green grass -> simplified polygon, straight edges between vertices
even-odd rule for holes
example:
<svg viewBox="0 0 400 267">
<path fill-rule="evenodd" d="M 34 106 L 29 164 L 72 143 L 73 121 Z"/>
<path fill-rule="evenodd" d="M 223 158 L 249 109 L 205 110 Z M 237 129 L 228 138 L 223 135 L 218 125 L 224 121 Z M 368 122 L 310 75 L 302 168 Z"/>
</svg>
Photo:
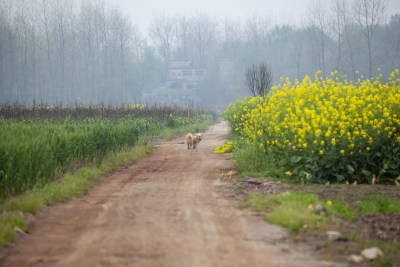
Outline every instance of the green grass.
<svg viewBox="0 0 400 267">
<path fill-rule="evenodd" d="M 371 196 L 367 196 L 361 197 L 361 198 L 357 205 L 357 210 L 362 213 L 364 214 L 369 213 L 390 213 L 388 212 L 400 213 L 400 200 L 380 195 L 369 195 Z"/>
<path fill-rule="evenodd" d="M 257 172 L 261 170 L 265 170 L 267 167 L 267 162 L 265 154 L 258 146 L 254 145 L 244 145 L 244 146 L 236 150 L 233 156 L 234 156 L 235 163 L 238 171 L 241 173 L 245 171 L 248 172 Z"/>
<path fill-rule="evenodd" d="M 350 205 L 345 202 L 343 198 L 344 197 L 340 197 L 333 201 L 331 206 L 326 206 L 328 212 L 332 212 L 339 215 L 349 221 L 352 221 L 355 215 L 355 214 L 354 210 L 350 207 Z"/>
<path fill-rule="evenodd" d="M 269 211 L 266 215 L 266 220 L 270 222 L 284 227 L 296 232 L 303 228 L 316 228 L 326 223 L 327 219 L 324 215 L 318 215 L 313 213 L 308 207 L 311 205 L 323 204 L 315 195 L 299 192 L 285 192 L 277 195 L 261 195 L 257 193 L 248 195 L 247 197 L 241 205 L 243 207 L 249 207 L 254 211 Z"/>
<path fill-rule="evenodd" d="M 105 176 L 110 172 L 121 167 L 133 164 L 137 159 L 145 157 L 149 155 L 153 147 L 150 141 L 155 137 L 149 137 L 143 136 L 138 139 L 134 147 L 126 147 L 117 151 L 111 151 L 100 160 L 94 159 L 90 162 L 86 162 L 82 167 L 72 171 L 67 172 L 54 182 L 50 182 L 43 185 L 39 184 L 31 188 L 16 196 L 7 198 L 0 203 L 0 245 L 6 245 L 14 239 L 15 235 L 15 226 L 26 232 L 26 222 L 24 216 L 16 212 L 34 213 L 42 210 L 43 205 L 53 205 L 58 202 L 65 202 L 72 198 L 85 194 L 91 188 L 98 184 L 100 178 Z M 190 132 L 200 132 L 205 130 L 208 125 L 212 123 L 211 119 L 206 121 L 183 125 L 169 130 L 159 131 L 156 136 L 167 137 L 163 134 L 167 132 L 172 138 L 183 133 Z"/>
<path fill-rule="evenodd" d="M 246 144 L 236 149 L 233 156 L 237 170 L 244 176 L 259 177 L 272 177 L 276 179 L 287 179 L 287 177 L 283 171 L 277 168 L 268 157 L 264 152 L 258 145 L 252 144 Z"/>
<path fill-rule="evenodd" d="M 0 216 L 0 246 L 8 245 L 9 243 L 10 242 L 14 240 L 15 236 L 16 233 L 15 228 L 16 227 L 25 232 L 27 232 L 26 225 L 26 221 L 24 217 L 20 214 L 14 212 L 12 213 L 7 213 Z"/>
<path fill-rule="evenodd" d="M 322 216 L 314 214 L 308 207 L 310 205 L 314 206 L 318 204 L 325 207 L 329 214 L 335 214 L 349 221 L 352 221 L 357 212 L 366 213 L 373 213 L 400 212 L 400 201 L 389 197 L 374 195 L 361 198 L 357 205 L 357 208 L 353 208 L 341 198 L 331 201 L 331 206 L 318 199 L 317 195 L 301 192 L 286 192 L 276 195 L 260 195 L 259 193 L 249 194 L 240 206 L 243 207 L 249 207 L 252 211 L 261 212 L 268 212 L 265 219 L 270 222 L 284 227 L 296 232 L 303 228 L 317 228 L 326 223 L 329 217 Z"/>
<path fill-rule="evenodd" d="M 245 200 L 240 203 L 239 206 L 242 208 L 246 207 L 251 209 L 251 210 L 256 212 L 267 211 L 271 203 L 270 199 L 258 193 L 254 193 L 252 194 L 248 194 L 245 199 Z"/>
</svg>

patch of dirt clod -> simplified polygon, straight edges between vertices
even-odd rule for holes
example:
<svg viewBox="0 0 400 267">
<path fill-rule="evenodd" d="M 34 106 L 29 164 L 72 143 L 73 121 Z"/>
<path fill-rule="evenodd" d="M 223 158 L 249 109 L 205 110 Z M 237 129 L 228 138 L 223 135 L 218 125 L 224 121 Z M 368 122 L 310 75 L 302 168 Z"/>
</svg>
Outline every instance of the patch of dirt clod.
<svg viewBox="0 0 400 267">
<path fill-rule="evenodd" d="M 400 214 L 396 213 L 372 213 L 370 214 L 366 214 L 356 217 L 353 222 L 360 226 L 361 232 L 360 234 L 362 238 L 372 238 L 390 242 L 400 242 Z"/>
<path fill-rule="evenodd" d="M 282 183 L 281 181 L 273 180 L 269 180 L 253 178 L 246 176 L 242 182 L 236 182 L 234 185 L 234 190 L 241 192 L 247 192 L 245 193 L 254 192 L 258 192 L 261 194 L 276 194 L 282 191 L 280 187 Z"/>
</svg>

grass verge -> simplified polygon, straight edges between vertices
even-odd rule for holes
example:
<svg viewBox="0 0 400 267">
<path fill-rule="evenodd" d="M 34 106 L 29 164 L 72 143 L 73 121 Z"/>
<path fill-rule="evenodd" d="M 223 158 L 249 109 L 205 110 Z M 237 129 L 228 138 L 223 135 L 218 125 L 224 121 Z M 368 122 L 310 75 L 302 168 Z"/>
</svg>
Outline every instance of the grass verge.
<svg viewBox="0 0 400 267">
<path fill-rule="evenodd" d="M 294 232 L 296 232 L 303 228 L 309 228 L 313 229 L 319 227 L 327 222 L 327 218 L 324 213 L 317 214 L 312 211 L 312 207 L 319 205 L 329 207 L 318 199 L 315 195 L 301 192 L 292 192 L 288 191 L 283 193 L 275 195 L 261 195 L 258 193 L 248 195 L 241 205 L 243 207 L 248 207 L 254 211 L 268 211 L 265 216 L 265 219 L 270 222 L 287 228 Z"/>
<path fill-rule="evenodd" d="M 4 213 L 4 214 L 0 216 L 0 246 L 3 246 L 14 240 L 16 232 L 16 231 L 20 231 L 27 232 L 26 223 L 26 221 L 23 215 L 15 212 L 11 212 L 13 213 Z"/>
<path fill-rule="evenodd" d="M 241 147 L 234 152 L 233 156 L 237 170 L 244 176 L 257 177 L 269 177 L 279 179 L 286 179 L 284 172 L 274 166 L 271 162 L 273 162 L 272 159 L 268 159 L 264 151 L 258 145 L 254 144 L 249 144 Z"/>
<path fill-rule="evenodd" d="M 121 167 L 133 164 L 138 159 L 148 156 L 152 150 L 151 137 L 141 137 L 135 146 L 122 149 L 116 152 L 111 152 L 104 157 L 101 161 L 96 160 L 72 172 L 68 172 L 55 182 L 48 183 L 41 187 L 35 187 L 19 195 L 4 200 L 0 205 L 0 246 L 7 245 L 14 240 L 17 231 L 28 232 L 26 219 L 23 213 L 35 213 L 41 210 L 44 205 L 53 205 L 58 202 L 65 202 L 72 198 L 86 194 L 88 190 L 98 184 L 100 178 L 105 176 L 108 173 Z M 203 132 L 212 121 L 200 122 L 172 129 L 170 128 L 161 129 L 158 136 L 171 141 L 175 136 L 190 132 Z"/>
<path fill-rule="evenodd" d="M 375 213 L 387 213 L 391 212 L 396 213 L 400 213 L 400 200 L 380 195 L 372 195 L 368 196 L 363 196 L 357 204 L 357 208 L 362 214 Z"/>
</svg>

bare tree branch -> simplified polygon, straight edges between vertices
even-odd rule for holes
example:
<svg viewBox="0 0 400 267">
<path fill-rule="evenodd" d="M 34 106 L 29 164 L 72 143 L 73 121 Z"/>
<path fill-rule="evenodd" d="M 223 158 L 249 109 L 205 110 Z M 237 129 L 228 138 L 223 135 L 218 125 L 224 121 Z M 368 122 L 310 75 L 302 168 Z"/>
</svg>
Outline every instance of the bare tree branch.
<svg viewBox="0 0 400 267">
<path fill-rule="evenodd" d="M 245 74 L 246 79 L 245 84 L 249 91 L 253 97 L 257 96 L 264 96 L 268 94 L 271 88 L 272 84 L 272 73 L 271 69 L 268 64 L 264 63 L 254 64 L 248 68 Z"/>
</svg>

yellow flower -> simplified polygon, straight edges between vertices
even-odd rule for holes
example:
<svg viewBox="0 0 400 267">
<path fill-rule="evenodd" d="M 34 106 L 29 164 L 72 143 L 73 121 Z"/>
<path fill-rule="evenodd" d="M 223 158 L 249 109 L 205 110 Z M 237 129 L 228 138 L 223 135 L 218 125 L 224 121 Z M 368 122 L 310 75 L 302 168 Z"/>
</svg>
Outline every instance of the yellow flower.
<svg viewBox="0 0 400 267">
<path fill-rule="evenodd" d="M 326 204 L 330 206 L 332 205 L 332 202 L 329 200 L 328 201 L 327 199 Z"/>
<path fill-rule="evenodd" d="M 314 207 L 310 204 L 308 207 L 309 210 L 312 210 L 313 208 Z"/>
<path fill-rule="evenodd" d="M 325 137 L 329 137 L 331 135 L 331 131 L 329 130 L 325 133 Z"/>
<path fill-rule="evenodd" d="M 375 79 L 365 79 L 361 77 L 353 83 L 343 78 L 337 81 L 338 75 L 335 70 L 332 77 L 325 78 L 321 77 L 321 72 L 316 73 L 315 80 L 307 76 L 301 81 L 296 80 L 293 84 L 289 79 L 282 79 L 282 84 L 272 88 L 270 95 L 263 97 L 243 98 L 228 106 L 224 114 L 224 118 L 239 136 L 240 143 L 247 143 L 268 146 L 273 143 L 274 151 L 288 155 L 293 149 L 300 153 L 318 153 L 323 156 L 325 152 L 331 154 L 353 157 L 364 151 L 372 151 L 371 144 L 375 147 L 380 145 L 397 146 L 400 142 L 400 116 L 396 114 L 400 108 L 399 71 L 395 70 L 389 76 L 388 82 L 384 84 L 379 76 Z M 333 150 L 332 146 L 341 146 Z M 343 143 L 347 147 L 341 147 Z"/>
</svg>

